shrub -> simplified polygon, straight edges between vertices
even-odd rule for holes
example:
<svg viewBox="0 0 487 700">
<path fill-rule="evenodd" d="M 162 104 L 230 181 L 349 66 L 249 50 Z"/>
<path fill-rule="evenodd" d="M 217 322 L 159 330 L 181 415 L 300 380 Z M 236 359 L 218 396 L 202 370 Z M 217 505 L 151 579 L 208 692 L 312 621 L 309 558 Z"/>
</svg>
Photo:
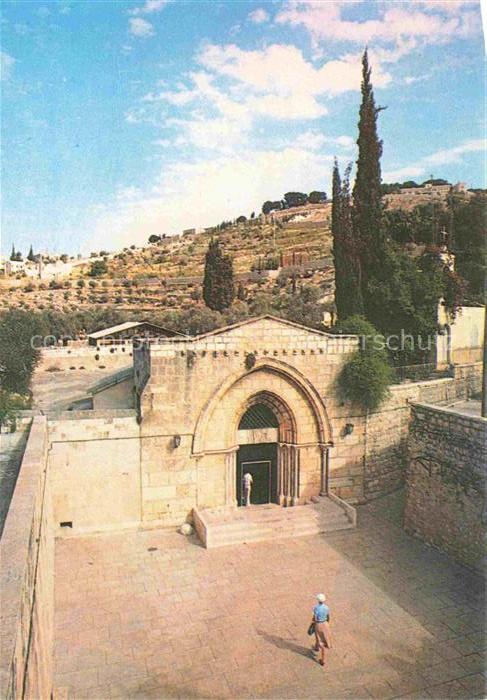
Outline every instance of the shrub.
<svg viewBox="0 0 487 700">
<path fill-rule="evenodd" d="M 90 269 L 88 273 L 90 277 L 97 277 L 107 273 L 108 269 L 107 265 L 105 260 L 97 260 L 93 262 L 92 261 Z"/>
<path fill-rule="evenodd" d="M 371 323 L 361 316 L 352 316 L 335 326 L 334 331 L 340 331 L 345 334 L 354 334 L 360 336 L 360 348 L 343 368 L 338 379 L 339 388 L 344 398 L 350 401 L 358 403 L 368 410 L 375 410 L 389 394 L 388 388 L 394 377 L 392 368 L 389 362 L 387 352 L 382 346 L 383 337 Z"/>
</svg>

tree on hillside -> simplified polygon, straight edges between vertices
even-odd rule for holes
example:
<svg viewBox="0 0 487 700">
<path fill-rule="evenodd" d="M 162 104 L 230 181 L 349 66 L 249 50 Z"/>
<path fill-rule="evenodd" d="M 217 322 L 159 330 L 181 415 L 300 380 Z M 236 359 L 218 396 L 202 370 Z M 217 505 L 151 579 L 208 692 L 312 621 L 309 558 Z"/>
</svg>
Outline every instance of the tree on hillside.
<svg viewBox="0 0 487 700">
<path fill-rule="evenodd" d="M 14 244 L 12 244 L 12 248 L 10 258 L 11 261 L 15 261 L 16 259 L 16 253 L 15 249 Z"/>
<path fill-rule="evenodd" d="M 340 175 L 337 160 L 335 159 L 333 174 L 333 189 L 331 230 L 333 239 L 333 252 L 335 271 L 335 300 L 338 318 L 343 320 L 350 316 L 363 313 L 362 293 L 360 283 L 360 262 L 353 232 L 351 203 L 350 199 L 349 180 L 351 165 L 346 169 L 342 182 Z"/>
<path fill-rule="evenodd" d="M 153 234 L 149 236 L 148 241 L 148 242 L 152 244 L 157 243 L 161 241 L 161 236 L 154 234 Z"/>
<path fill-rule="evenodd" d="M 206 306 L 213 310 L 221 311 L 229 307 L 232 303 L 235 297 L 235 293 L 233 275 L 233 264 L 231 258 L 223 253 L 220 247 L 218 240 L 211 240 L 205 258 L 205 268 L 203 286 L 203 296 Z"/>
<path fill-rule="evenodd" d="M 382 143 L 377 134 L 377 117 L 382 108 L 376 106 L 371 79 L 371 71 L 368 60 L 367 50 L 364 51 L 362 62 L 362 82 L 361 87 L 362 99 L 359 115 L 358 153 L 356 179 L 353 190 L 353 217 L 354 235 L 359 247 L 362 273 L 361 282 L 363 300 L 366 315 L 375 325 L 375 319 L 371 317 L 369 309 L 371 293 L 368 287 L 370 278 L 382 274 L 385 250 L 384 237 L 381 224 L 382 213 L 381 194 L 381 171 L 380 160 L 382 153 Z"/>
<path fill-rule="evenodd" d="M 287 207 L 291 208 L 301 206 L 307 203 L 308 199 L 307 194 L 300 192 L 288 192 L 284 194 L 284 199 L 286 203 Z"/>
<path fill-rule="evenodd" d="M 46 330 L 39 321 L 39 316 L 21 310 L 11 309 L 0 317 L 0 376 L 1 388 L 7 391 L 25 395 L 29 392 L 32 373 L 39 360 L 40 352 L 31 341 L 35 336 L 43 336 L 47 334 Z"/>
<path fill-rule="evenodd" d="M 308 199 L 309 203 L 316 204 L 320 203 L 324 203 L 327 201 L 327 197 L 326 192 L 322 191 L 313 191 L 309 193 Z"/>
<path fill-rule="evenodd" d="M 35 256 L 33 251 L 33 247 L 31 244 L 27 258 L 29 261 L 34 262 L 35 260 Z"/>
<path fill-rule="evenodd" d="M 108 268 L 107 264 L 105 260 L 96 260 L 91 263 L 90 269 L 88 273 L 90 277 L 98 277 L 103 275 L 108 272 Z"/>
<path fill-rule="evenodd" d="M 478 192 L 470 200 L 454 195 L 450 197 L 449 208 L 451 215 L 451 240 L 450 247 L 456 258 L 456 270 L 468 283 L 466 294 L 470 303 L 484 303 L 484 287 L 487 276 L 487 248 L 485 238 L 485 229 L 487 205 L 487 194 L 483 192 Z"/>
<path fill-rule="evenodd" d="M 278 200 L 279 201 L 271 201 L 269 200 L 263 203 L 262 210 L 263 214 L 267 215 L 273 211 L 277 211 L 282 210 L 283 206 L 282 201 Z"/>
</svg>

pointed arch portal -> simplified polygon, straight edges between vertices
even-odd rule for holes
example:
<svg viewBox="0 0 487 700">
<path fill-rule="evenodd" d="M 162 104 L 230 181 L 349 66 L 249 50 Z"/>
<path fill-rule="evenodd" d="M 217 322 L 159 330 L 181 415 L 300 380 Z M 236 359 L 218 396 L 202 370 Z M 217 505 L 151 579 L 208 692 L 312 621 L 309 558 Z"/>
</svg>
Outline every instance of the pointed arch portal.
<svg viewBox="0 0 487 700">
<path fill-rule="evenodd" d="M 253 479 L 251 504 L 276 503 L 287 506 L 298 504 L 311 492 L 323 492 L 326 481 L 324 473 L 327 449 L 331 442 L 330 427 L 323 402 L 313 386 L 293 368 L 281 362 L 266 359 L 255 365 L 251 370 L 229 378 L 215 393 L 204 408 L 197 422 L 193 445 L 193 455 L 199 459 L 208 460 L 212 454 L 225 456 L 225 501 L 227 505 L 243 505 L 242 481 L 244 473 L 250 473 Z M 304 472 L 301 466 L 304 459 Z"/>
</svg>

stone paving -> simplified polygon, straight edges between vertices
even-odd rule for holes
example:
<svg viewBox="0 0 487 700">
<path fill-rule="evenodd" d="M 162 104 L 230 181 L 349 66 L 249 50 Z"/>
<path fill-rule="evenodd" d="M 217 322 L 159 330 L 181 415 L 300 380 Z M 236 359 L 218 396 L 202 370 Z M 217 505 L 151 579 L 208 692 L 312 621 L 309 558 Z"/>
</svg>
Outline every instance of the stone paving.
<svg viewBox="0 0 487 700">
<path fill-rule="evenodd" d="M 331 534 L 205 550 L 196 541 L 168 531 L 139 531 L 57 541 L 56 584 L 56 689 L 72 698 L 457 698 L 485 697 L 482 582 L 479 577 L 405 534 L 400 527 L 401 499 L 398 494 L 359 509 L 359 528 Z M 315 661 L 306 632 L 316 592 L 326 592 L 331 609 L 334 646 L 324 669 Z"/>
</svg>

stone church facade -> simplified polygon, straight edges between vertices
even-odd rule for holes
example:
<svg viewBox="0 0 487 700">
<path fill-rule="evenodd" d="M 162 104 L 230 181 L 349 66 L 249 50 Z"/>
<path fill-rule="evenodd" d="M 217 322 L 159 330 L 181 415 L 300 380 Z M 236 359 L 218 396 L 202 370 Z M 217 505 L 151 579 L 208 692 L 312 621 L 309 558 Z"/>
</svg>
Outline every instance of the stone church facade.
<svg viewBox="0 0 487 700">
<path fill-rule="evenodd" d="M 359 433 L 335 446 L 337 435 L 344 430 L 345 412 L 336 399 L 336 380 L 344 361 L 357 348 L 357 337 L 333 336 L 270 317 L 262 317 L 209 333 L 196 339 L 149 344 L 135 352 L 134 363 L 140 425 L 143 520 L 180 519 L 193 509 L 239 505 L 242 469 L 253 472 L 255 498 L 257 502 L 272 502 L 287 506 L 301 504 L 327 490 L 329 482 L 346 497 L 360 499 L 360 488 L 343 489 L 339 483 L 340 467 L 346 463 L 349 473 L 361 470 L 361 451 L 357 446 Z"/>
<path fill-rule="evenodd" d="M 404 481 L 410 401 L 443 403 L 468 396 L 479 388 L 480 366 L 455 366 L 452 377 L 392 386 L 389 397 L 375 413 L 341 399 L 336 383 L 343 366 L 358 348 L 358 337 L 328 334 L 266 315 L 195 337 L 179 337 L 145 341 L 133 352 L 133 372 L 119 371 L 93 398 L 93 410 L 48 412 L 46 424 L 47 457 L 54 512 L 59 534 L 115 530 L 126 527 L 179 525 L 193 517 L 195 510 L 234 508 L 242 504 L 242 474 L 249 471 L 254 479 L 252 500 L 254 504 L 273 503 L 285 507 L 306 503 L 322 493 L 351 504 L 361 503 L 398 488 Z"/>
</svg>

